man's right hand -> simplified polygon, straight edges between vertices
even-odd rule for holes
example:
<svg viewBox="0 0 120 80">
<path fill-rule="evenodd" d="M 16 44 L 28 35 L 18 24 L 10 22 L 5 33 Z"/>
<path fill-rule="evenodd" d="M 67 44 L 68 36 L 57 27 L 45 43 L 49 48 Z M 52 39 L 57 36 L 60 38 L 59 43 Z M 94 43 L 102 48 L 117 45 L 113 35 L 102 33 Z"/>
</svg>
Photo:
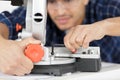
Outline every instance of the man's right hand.
<svg viewBox="0 0 120 80">
<path fill-rule="evenodd" d="M 5 40 L 7 39 L 1 38 L 0 39 L 0 71 L 6 74 L 15 75 L 21 76 L 22 75 L 29 74 L 31 71 L 33 67 L 33 63 L 32 62 L 29 58 L 24 55 L 24 51 L 27 45 L 30 44 L 40 44 L 40 41 L 38 40 L 36 40 L 32 38 L 28 38 L 21 41 Z"/>
</svg>

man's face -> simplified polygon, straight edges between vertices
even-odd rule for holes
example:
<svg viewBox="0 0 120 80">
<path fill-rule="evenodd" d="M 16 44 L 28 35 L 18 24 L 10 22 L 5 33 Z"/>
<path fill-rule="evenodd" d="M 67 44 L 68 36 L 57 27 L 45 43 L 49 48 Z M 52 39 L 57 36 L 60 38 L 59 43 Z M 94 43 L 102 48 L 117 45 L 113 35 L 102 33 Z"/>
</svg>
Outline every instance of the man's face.
<svg viewBox="0 0 120 80">
<path fill-rule="evenodd" d="M 88 1 L 89 0 L 48 0 L 48 12 L 50 16 L 53 21 L 57 26 L 60 30 L 66 30 L 70 29 L 70 28 L 75 26 L 81 24 L 84 18 L 85 12 L 85 6 L 87 5 Z"/>
</svg>

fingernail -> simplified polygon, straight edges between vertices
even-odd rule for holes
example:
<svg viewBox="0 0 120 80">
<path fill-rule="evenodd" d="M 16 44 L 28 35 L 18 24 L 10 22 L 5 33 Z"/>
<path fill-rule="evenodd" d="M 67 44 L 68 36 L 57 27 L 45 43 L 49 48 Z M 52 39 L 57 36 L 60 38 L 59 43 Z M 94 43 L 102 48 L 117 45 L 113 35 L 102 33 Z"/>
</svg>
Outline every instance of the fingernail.
<svg viewBox="0 0 120 80">
<path fill-rule="evenodd" d="M 72 53 L 76 53 L 76 51 L 78 50 L 74 49 L 73 48 Z"/>
</svg>

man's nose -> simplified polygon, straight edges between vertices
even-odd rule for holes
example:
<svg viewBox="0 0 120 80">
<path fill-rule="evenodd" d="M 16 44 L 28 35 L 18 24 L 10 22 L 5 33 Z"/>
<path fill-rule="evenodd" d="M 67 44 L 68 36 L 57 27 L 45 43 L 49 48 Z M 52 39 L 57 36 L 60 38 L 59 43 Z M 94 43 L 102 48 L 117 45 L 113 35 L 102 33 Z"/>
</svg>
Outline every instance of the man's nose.
<svg viewBox="0 0 120 80">
<path fill-rule="evenodd" d="M 64 4 L 60 3 L 58 3 L 56 7 L 56 10 L 59 15 L 63 15 L 65 13 L 65 9 L 66 9 Z"/>
</svg>

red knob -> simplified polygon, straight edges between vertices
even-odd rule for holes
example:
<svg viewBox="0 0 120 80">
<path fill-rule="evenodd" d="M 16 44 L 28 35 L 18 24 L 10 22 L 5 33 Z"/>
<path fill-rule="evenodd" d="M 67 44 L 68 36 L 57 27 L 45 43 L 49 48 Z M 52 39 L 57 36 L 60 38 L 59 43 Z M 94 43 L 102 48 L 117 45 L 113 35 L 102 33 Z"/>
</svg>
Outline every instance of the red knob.
<svg viewBox="0 0 120 80">
<path fill-rule="evenodd" d="M 25 50 L 25 54 L 28 58 L 32 60 L 32 62 L 37 62 L 41 61 L 43 56 L 44 56 L 44 51 L 41 45 L 37 44 L 29 44 Z"/>
</svg>

